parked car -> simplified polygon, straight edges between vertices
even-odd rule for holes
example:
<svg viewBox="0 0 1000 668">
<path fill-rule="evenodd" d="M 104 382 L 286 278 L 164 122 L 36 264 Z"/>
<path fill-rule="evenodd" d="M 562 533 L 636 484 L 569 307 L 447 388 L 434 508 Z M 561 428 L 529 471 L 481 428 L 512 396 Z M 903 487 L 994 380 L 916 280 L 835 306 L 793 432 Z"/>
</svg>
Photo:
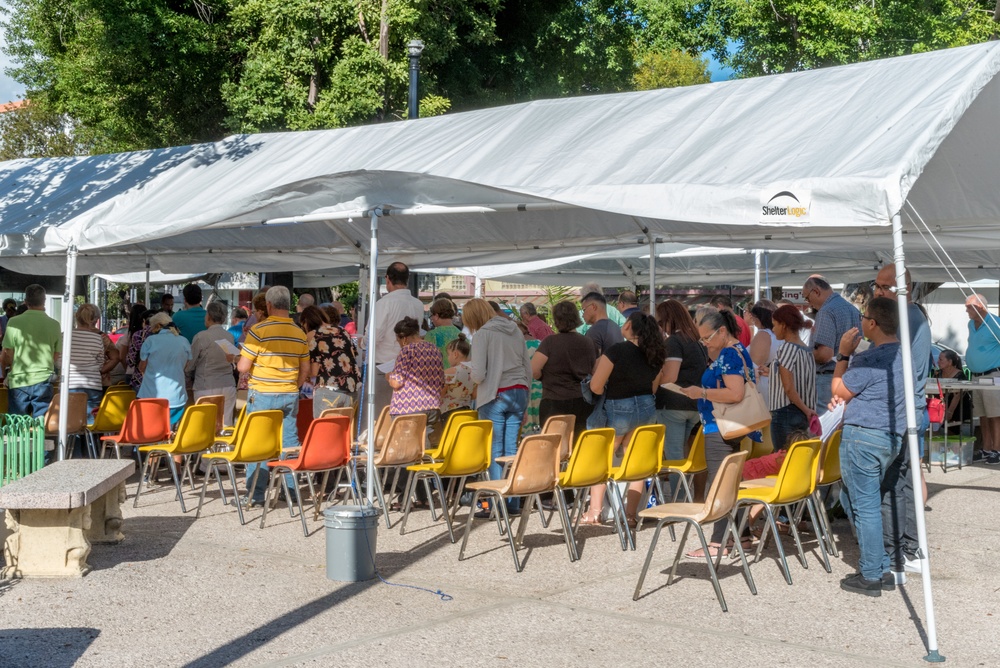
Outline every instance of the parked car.
<svg viewBox="0 0 1000 668">
<path fill-rule="evenodd" d="M 115 330 L 109 334 L 109 337 L 113 343 L 117 344 L 119 339 L 123 336 L 127 334 L 128 330 L 128 326 L 122 327 Z"/>
</svg>

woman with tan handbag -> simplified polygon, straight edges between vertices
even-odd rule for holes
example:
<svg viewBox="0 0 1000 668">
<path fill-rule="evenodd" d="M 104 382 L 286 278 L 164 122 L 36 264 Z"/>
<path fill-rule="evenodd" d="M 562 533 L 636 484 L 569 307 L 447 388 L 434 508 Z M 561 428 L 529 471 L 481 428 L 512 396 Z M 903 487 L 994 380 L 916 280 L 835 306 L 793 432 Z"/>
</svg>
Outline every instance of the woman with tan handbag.
<svg viewBox="0 0 1000 668">
<path fill-rule="evenodd" d="M 711 363 L 703 375 L 701 387 L 680 388 L 683 394 L 698 401 L 698 408 L 703 424 L 708 479 L 705 486 L 710 487 L 719 471 L 724 458 L 738 449 L 744 434 L 725 440 L 720 430 L 715 412 L 725 405 L 736 405 L 742 403 L 749 388 L 759 400 L 759 395 L 751 384 L 755 379 L 753 362 L 749 353 L 736 336 L 739 327 L 730 311 L 714 311 L 704 314 L 698 325 L 700 341 L 706 346 Z M 715 523 L 709 547 L 712 556 L 716 555 L 725 531 L 725 521 Z M 689 557 L 704 557 L 700 549 L 687 553 Z M 750 432 L 750 438 L 760 441 L 759 432 Z"/>
</svg>

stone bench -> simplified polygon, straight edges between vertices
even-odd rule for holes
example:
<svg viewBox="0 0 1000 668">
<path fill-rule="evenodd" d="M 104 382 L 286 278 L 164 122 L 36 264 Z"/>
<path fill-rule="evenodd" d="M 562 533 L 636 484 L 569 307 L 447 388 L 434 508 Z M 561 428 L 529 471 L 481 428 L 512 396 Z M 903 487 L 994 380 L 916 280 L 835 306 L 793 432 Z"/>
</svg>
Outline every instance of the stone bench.
<svg viewBox="0 0 1000 668">
<path fill-rule="evenodd" d="M 90 571 L 87 560 L 93 543 L 105 544 L 120 542 L 124 537 L 121 531 L 123 521 L 120 505 L 125 500 L 125 482 L 136 466 L 131 460 L 67 460 L 57 462 L 0 488 L 0 508 L 6 508 L 6 525 L 11 532 L 4 545 L 5 568 L 1 577 L 81 577 Z"/>
</svg>

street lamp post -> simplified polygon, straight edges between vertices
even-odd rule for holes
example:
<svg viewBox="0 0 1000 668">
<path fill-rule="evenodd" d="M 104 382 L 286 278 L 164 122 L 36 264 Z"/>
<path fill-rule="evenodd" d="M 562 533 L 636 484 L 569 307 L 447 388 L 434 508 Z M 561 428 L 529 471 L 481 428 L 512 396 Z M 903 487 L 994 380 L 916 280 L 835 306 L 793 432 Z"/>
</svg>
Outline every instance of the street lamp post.
<svg viewBox="0 0 1000 668">
<path fill-rule="evenodd" d="M 424 48 L 424 44 L 421 40 L 413 39 L 407 45 L 409 57 L 409 82 L 408 119 L 415 119 L 419 117 L 418 87 L 419 67 L 419 61 Z"/>
</svg>

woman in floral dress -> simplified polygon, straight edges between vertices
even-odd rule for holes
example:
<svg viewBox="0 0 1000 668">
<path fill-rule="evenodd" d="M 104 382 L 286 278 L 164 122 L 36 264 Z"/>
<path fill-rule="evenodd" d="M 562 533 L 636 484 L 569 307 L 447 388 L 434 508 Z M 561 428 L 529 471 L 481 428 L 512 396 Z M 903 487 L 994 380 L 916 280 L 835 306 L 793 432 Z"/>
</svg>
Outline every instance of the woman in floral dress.
<svg viewBox="0 0 1000 668">
<path fill-rule="evenodd" d="M 360 372 L 357 363 L 357 351 L 351 339 L 341 327 L 329 323 L 326 314 L 316 306 L 307 306 L 300 315 L 300 322 L 307 335 L 311 365 L 310 380 L 313 385 L 313 408 L 314 418 L 319 416 L 325 409 L 353 406 L 356 402 L 361 382 Z"/>
</svg>

